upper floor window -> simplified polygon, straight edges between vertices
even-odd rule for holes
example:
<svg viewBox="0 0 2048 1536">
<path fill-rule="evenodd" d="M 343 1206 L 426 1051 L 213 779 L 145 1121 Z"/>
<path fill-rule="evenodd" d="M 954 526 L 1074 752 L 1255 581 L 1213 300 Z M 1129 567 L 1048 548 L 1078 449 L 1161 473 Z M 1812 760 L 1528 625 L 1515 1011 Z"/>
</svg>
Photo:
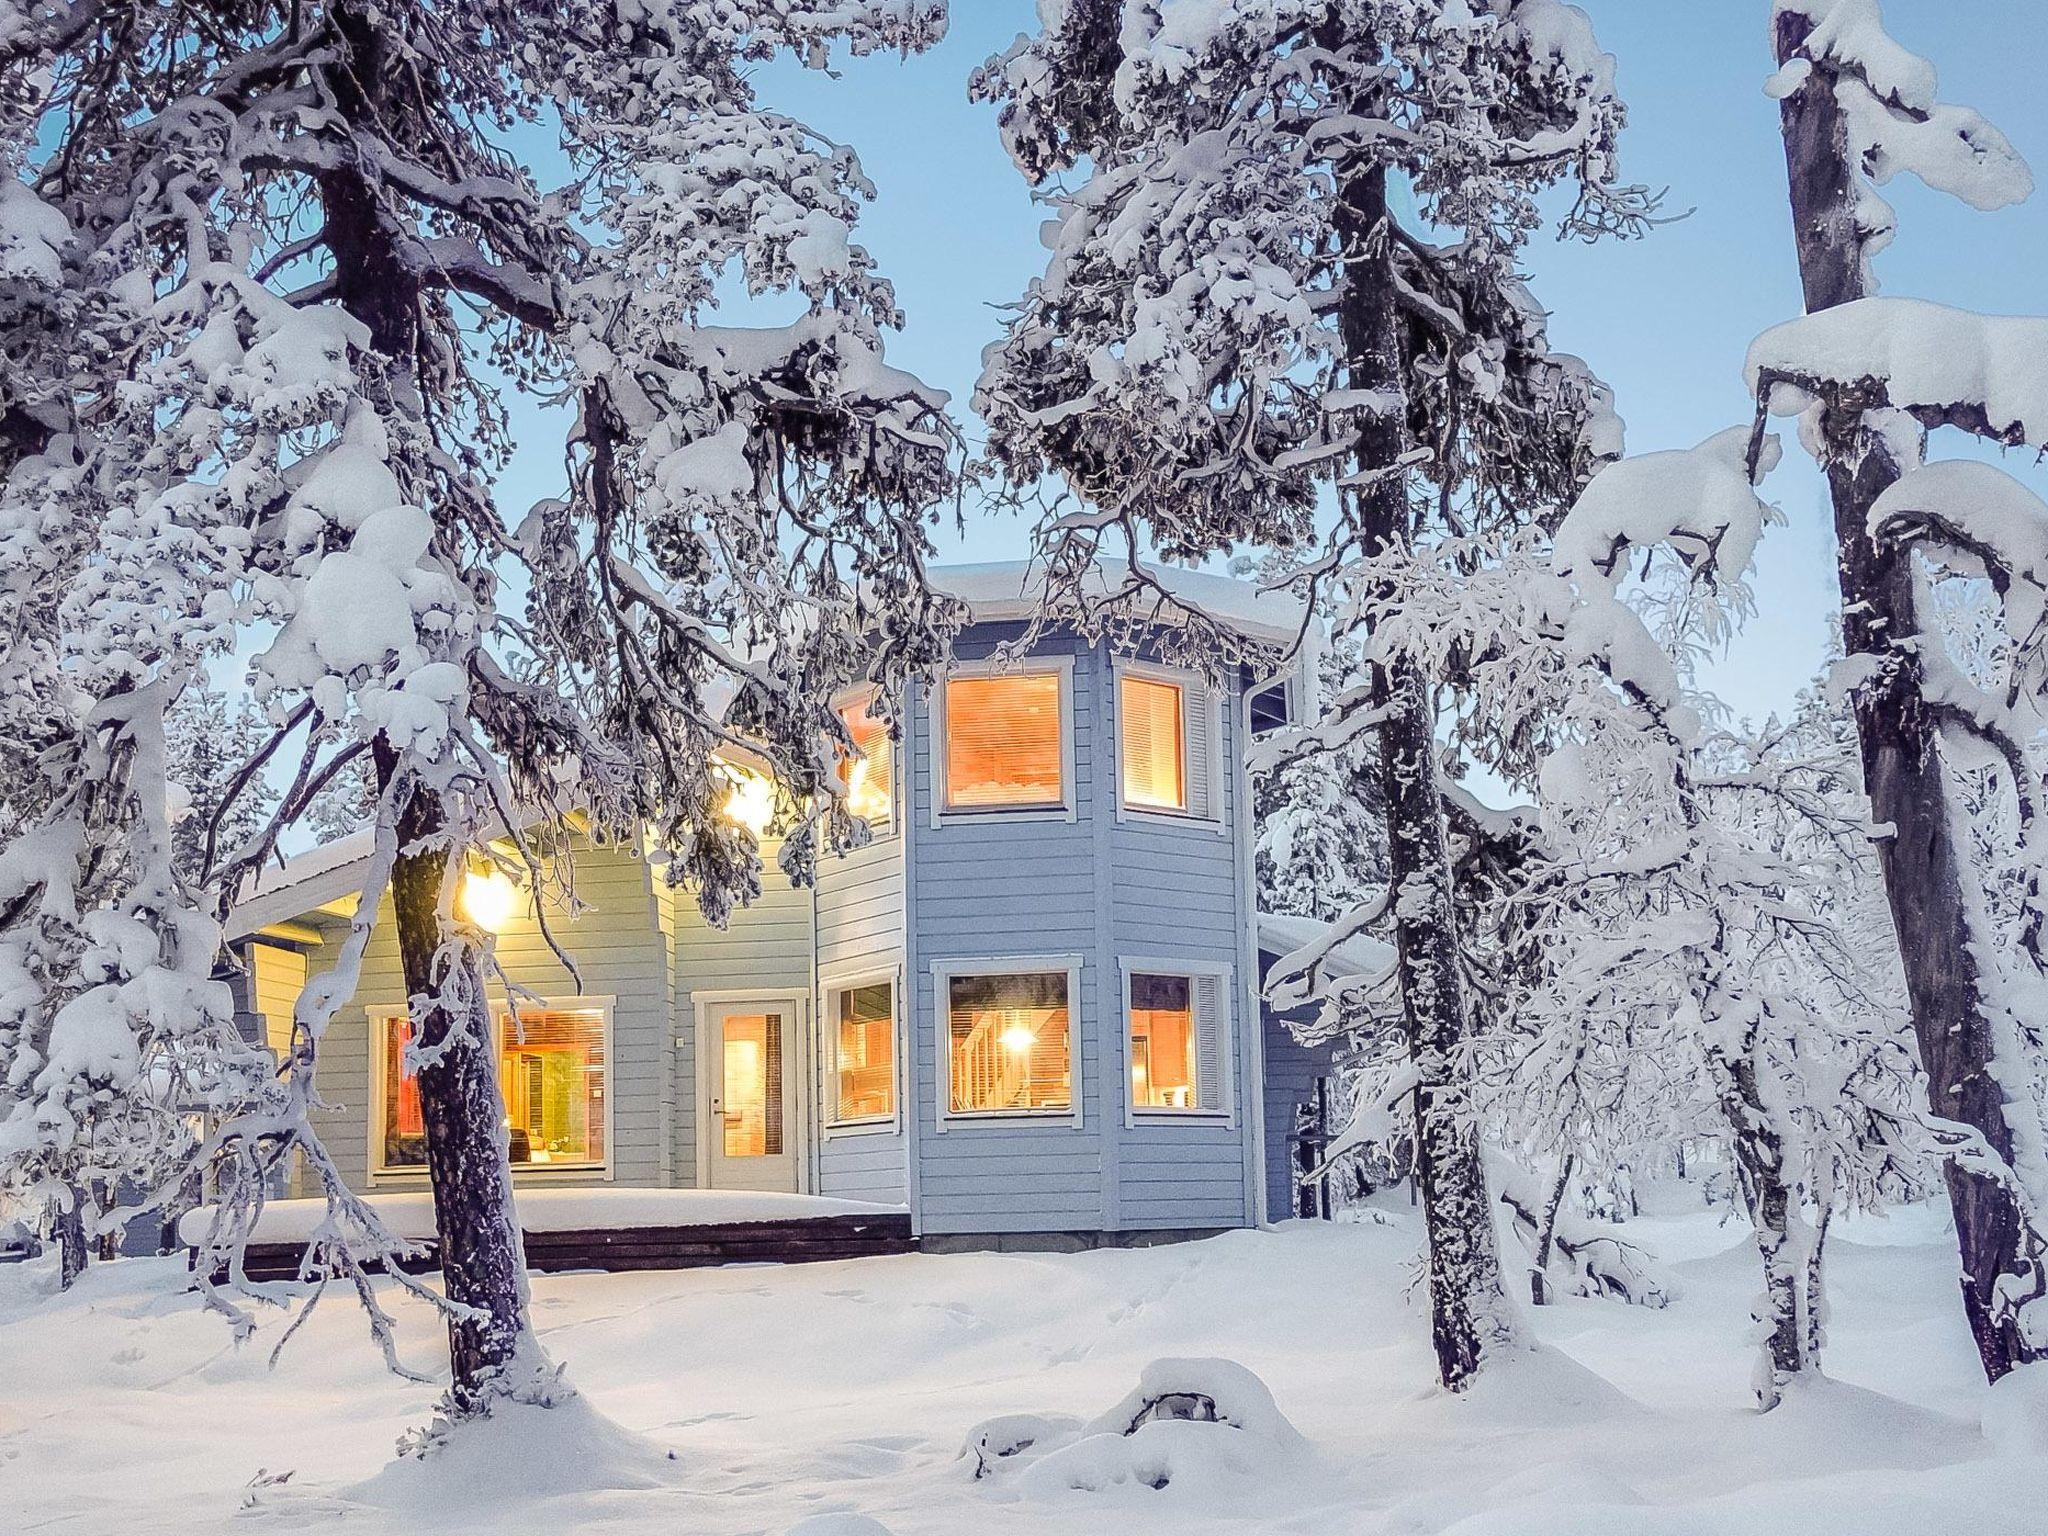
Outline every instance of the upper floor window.
<svg viewBox="0 0 2048 1536">
<path fill-rule="evenodd" d="M 1120 805 L 1126 810 L 1213 820 L 1216 795 L 1214 786 L 1216 717 L 1210 690 L 1190 675 L 1128 662 L 1119 664 L 1117 674 Z"/>
<path fill-rule="evenodd" d="M 609 1022 L 606 1006 L 521 1006 L 516 1023 L 506 1008 L 495 1009 L 494 1025 L 511 1160 L 515 1168 L 602 1168 L 607 1160 L 606 1107 Z M 413 1031 L 407 1015 L 399 1012 L 371 1020 L 380 1058 L 375 1166 L 382 1172 L 425 1170 L 426 1156 L 423 1109 L 416 1076 L 405 1068 L 404 1051 Z"/>
<path fill-rule="evenodd" d="M 856 755 L 845 763 L 846 809 L 878 832 L 888 829 L 892 821 L 894 801 L 894 745 L 886 722 L 874 708 L 878 695 L 871 689 L 839 707 L 840 717 L 852 739 Z"/>
<path fill-rule="evenodd" d="M 1039 669 L 986 675 L 951 675 L 944 684 L 944 809 L 951 811 L 1062 809 L 1068 805 L 1067 671 Z"/>
<path fill-rule="evenodd" d="M 1070 1008 L 1076 973 L 1069 967 L 990 974 L 962 971 L 940 977 L 947 1018 L 947 1108 L 952 1115 L 1067 1112 L 1074 1106 L 1074 1042 Z"/>
</svg>

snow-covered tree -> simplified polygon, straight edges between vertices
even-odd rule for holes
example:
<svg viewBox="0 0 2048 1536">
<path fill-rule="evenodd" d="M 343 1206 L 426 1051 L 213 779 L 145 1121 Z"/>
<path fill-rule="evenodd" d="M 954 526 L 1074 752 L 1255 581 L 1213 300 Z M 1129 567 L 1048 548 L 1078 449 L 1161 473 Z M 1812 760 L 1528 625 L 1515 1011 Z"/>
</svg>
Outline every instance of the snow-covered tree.
<svg viewBox="0 0 2048 1536">
<path fill-rule="evenodd" d="M 1054 209 L 1049 260 L 989 355 L 976 397 L 998 467 L 1020 487 L 1056 476 L 1082 505 L 1050 516 L 1039 547 L 1056 612 L 1098 625 L 1139 610 L 1182 618 L 1191 651 L 1228 654 L 1228 639 L 1146 577 L 1141 551 L 1198 561 L 1246 544 L 1295 550 L 1311 593 L 1335 592 L 1338 638 L 1369 635 L 1400 603 L 1409 559 L 1431 541 L 1568 502 L 1613 435 L 1604 392 L 1577 361 L 1549 351 L 1541 312 L 1515 274 L 1515 252 L 1542 221 L 1537 196 L 1560 181 L 1575 195 L 1563 228 L 1588 236 L 1640 227 L 1648 200 L 1617 179 L 1614 68 L 1579 10 L 1550 0 L 1068 0 L 1041 8 L 1042 29 L 981 68 L 973 91 L 998 103 L 1005 146 Z M 1373 739 L 1386 809 L 1390 889 L 1380 912 L 1398 943 L 1407 1070 L 1429 1244 L 1433 1336 L 1443 1382 L 1462 1387 L 1513 1325 L 1502 1296 L 1489 1202 L 1458 1060 L 1468 1021 L 1445 807 L 1437 773 L 1436 690 L 1445 682 L 1393 647 L 1365 644 L 1366 677 L 1332 702 L 1319 729 L 1269 750 L 1264 767 Z M 1108 605 L 1085 598 L 1105 556 L 1116 573 Z M 1367 927 L 1375 914 L 1352 912 L 1339 927 Z M 1418 213 L 1400 217 L 1394 201 L 1411 193 Z"/>
<path fill-rule="evenodd" d="M 1878 0 L 1774 0 L 1772 11 L 1782 129 L 1806 315 L 1759 338 L 1748 361 L 1760 408 L 1799 416 L 1801 439 L 1829 478 L 1839 548 L 1845 661 L 1880 860 L 1900 941 L 1916 1033 L 1936 1112 L 1975 1130 L 1994 1162 L 1951 1165 L 1947 1179 L 1961 1247 L 1964 1305 L 1988 1377 L 2048 1354 L 2048 1135 L 2036 1093 L 2043 976 L 2031 921 L 2001 943 L 1972 860 L 1965 776 L 1991 766 L 2023 840 L 2038 844 L 2031 809 L 2040 799 L 2040 770 L 2024 749 L 2038 728 L 2036 679 L 2023 662 L 2002 692 L 1970 685 L 1944 654 L 1929 586 L 1937 567 L 1988 576 L 2003 596 L 2019 648 L 2031 646 L 2043 571 L 2037 561 L 2048 519 L 2036 498 L 1995 469 L 1976 463 L 1925 463 L 1928 431 L 1944 425 L 2007 444 L 2048 444 L 2041 400 L 2044 320 L 1993 320 L 1930 303 L 1876 296 L 1873 260 L 1893 236 L 1894 216 L 1876 189 L 1902 171 L 1985 211 L 2021 201 L 2033 191 L 2030 172 L 2002 134 L 1974 111 L 1939 100 L 1935 68 L 1887 34 Z"/>
<path fill-rule="evenodd" d="M 284 785 L 276 813 L 215 872 L 218 904 L 320 797 L 367 769 L 375 784 L 374 853 L 342 960 L 301 995 L 287 1072 L 261 1102 L 217 1127 L 201 1154 L 223 1197 L 198 1272 L 234 1267 L 273 1167 L 297 1148 L 327 1189 L 332 1215 L 306 1259 L 309 1275 L 348 1274 L 388 1343 L 361 1261 L 403 1251 L 335 1173 L 309 1127 L 319 1035 L 354 983 L 382 888 L 392 887 L 435 1194 L 458 1420 L 509 1393 L 546 1401 L 556 1379 L 530 1335 L 485 991 L 492 941 L 457 908 L 458 875 L 501 829 L 535 892 L 553 876 L 527 826 L 577 809 L 599 837 L 639 837 L 715 921 L 758 888 L 759 847 L 724 817 L 713 755 L 738 743 L 766 755 L 806 809 L 786 833 L 784 865 L 805 875 L 818 847 L 861 835 L 842 807 L 835 691 L 868 677 L 889 689 L 942 654 L 952 611 L 923 581 L 929 523 L 951 484 L 954 440 L 941 397 L 883 363 L 881 335 L 901 317 L 850 230 L 868 186 L 852 153 L 755 101 L 752 65 L 782 52 L 824 68 L 834 52 L 925 47 L 943 30 L 942 5 L 840 0 L 385 7 L 339 0 L 49 16 L 10 34 L 0 69 L 56 88 L 6 95 L 36 205 L 78 236 L 70 294 L 114 311 L 100 349 L 73 349 L 58 400 L 92 415 L 92 433 L 41 432 L 32 473 L 12 476 L 4 535 L 66 507 L 91 557 L 77 602 L 85 623 L 140 649 L 124 596 L 90 573 L 109 532 L 139 518 L 184 540 L 201 572 L 159 593 L 200 654 L 260 625 L 272 635 L 251 669 L 273 729 L 253 758 Z M 508 444 L 495 393 L 512 383 L 576 406 L 566 490 L 508 529 L 491 497 Z M 754 329 L 708 323 L 729 277 L 796 318 Z M 558 123 L 575 179 L 544 194 L 516 147 Z M 516 569 L 529 596 L 520 615 L 499 608 L 499 583 Z"/>
<path fill-rule="evenodd" d="M 276 790 L 251 766 L 269 736 L 265 720 L 246 693 L 230 694 L 201 675 L 179 697 L 166 718 L 168 761 L 175 794 L 173 837 L 175 863 L 181 877 L 196 891 L 206 884 L 210 871 L 262 834 L 275 808 Z"/>
</svg>

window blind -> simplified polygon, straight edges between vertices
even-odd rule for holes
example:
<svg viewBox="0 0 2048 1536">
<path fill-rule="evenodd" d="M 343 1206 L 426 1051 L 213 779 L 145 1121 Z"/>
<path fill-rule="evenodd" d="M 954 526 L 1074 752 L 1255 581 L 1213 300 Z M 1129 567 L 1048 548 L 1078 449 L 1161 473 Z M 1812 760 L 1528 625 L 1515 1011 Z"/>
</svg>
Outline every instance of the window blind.
<svg viewBox="0 0 2048 1536">
<path fill-rule="evenodd" d="M 837 995 L 836 1067 L 838 1076 L 836 1118 L 840 1122 L 886 1119 L 894 1114 L 894 1074 L 893 1057 L 895 1038 L 892 984 L 884 982 L 841 990 Z"/>
<path fill-rule="evenodd" d="M 839 712 L 852 739 L 857 755 L 845 764 L 846 808 L 877 830 L 888 827 L 893 815 L 893 745 L 886 722 L 873 712 L 874 696 L 871 691 L 864 700 L 843 707 Z"/>
<path fill-rule="evenodd" d="M 1064 805 L 1065 779 L 1060 674 L 1043 672 L 984 677 L 952 677 L 945 684 L 944 718 L 947 807 L 955 809 L 1024 808 Z"/>
<path fill-rule="evenodd" d="M 1067 971 L 997 976 L 956 976 L 948 979 L 949 1047 L 949 1107 L 955 1114 L 1068 1110 L 1072 1103 L 1071 1049 Z"/>
<path fill-rule="evenodd" d="M 1120 727 L 1124 802 L 1142 809 L 1188 810 L 1188 767 L 1186 751 L 1185 691 L 1180 685 L 1128 673 L 1121 680 Z"/>
</svg>

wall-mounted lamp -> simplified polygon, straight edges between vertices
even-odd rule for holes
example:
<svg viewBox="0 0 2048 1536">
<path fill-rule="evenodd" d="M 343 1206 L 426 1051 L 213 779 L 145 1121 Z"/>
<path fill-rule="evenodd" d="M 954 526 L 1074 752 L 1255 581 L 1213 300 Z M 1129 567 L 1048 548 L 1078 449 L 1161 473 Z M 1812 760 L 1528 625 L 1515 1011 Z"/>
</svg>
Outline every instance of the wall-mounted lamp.
<svg viewBox="0 0 2048 1536">
<path fill-rule="evenodd" d="M 519 889 L 511 879 L 500 870 L 471 868 L 462 875 L 456 903 L 458 917 L 492 933 L 501 932 L 520 904 Z"/>
</svg>

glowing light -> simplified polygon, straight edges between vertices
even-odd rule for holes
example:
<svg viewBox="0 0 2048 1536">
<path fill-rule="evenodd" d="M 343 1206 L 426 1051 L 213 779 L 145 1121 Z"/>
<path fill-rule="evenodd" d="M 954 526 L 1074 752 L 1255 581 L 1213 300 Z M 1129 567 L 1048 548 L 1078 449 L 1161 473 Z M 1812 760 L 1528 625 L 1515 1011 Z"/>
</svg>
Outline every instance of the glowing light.
<svg viewBox="0 0 2048 1536">
<path fill-rule="evenodd" d="M 742 769 L 727 766 L 724 773 L 731 785 L 731 790 L 720 811 L 730 821 L 746 829 L 758 839 L 762 836 L 773 821 L 776 807 L 776 792 L 774 783 L 768 777 Z"/>
<path fill-rule="evenodd" d="M 503 871 L 491 869 L 465 871 L 459 889 L 458 914 L 471 923 L 492 932 L 502 931 L 519 904 L 519 889 Z"/>
<path fill-rule="evenodd" d="M 1014 1054 L 1025 1054 L 1031 1051 L 1037 1043 L 1037 1038 L 1034 1032 L 1019 1022 L 1006 1027 L 999 1036 L 1000 1043 L 1006 1050 Z"/>
</svg>

